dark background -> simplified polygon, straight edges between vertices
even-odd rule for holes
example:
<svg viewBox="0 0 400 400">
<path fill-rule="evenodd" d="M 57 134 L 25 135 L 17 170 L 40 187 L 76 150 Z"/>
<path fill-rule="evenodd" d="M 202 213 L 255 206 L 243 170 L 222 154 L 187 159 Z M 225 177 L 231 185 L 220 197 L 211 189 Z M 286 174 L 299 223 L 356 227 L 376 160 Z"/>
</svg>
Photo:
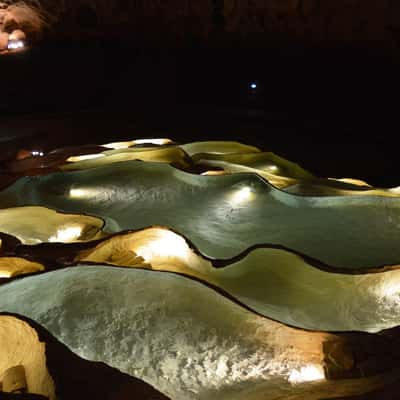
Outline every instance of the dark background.
<svg viewBox="0 0 400 400">
<path fill-rule="evenodd" d="M 332 49 L 291 47 L 247 48 L 224 47 L 152 48 L 131 47 L 119 42 L 68 42 L 44 43 L 25 52 L 0 58 L 1 89 L 0 102 L 0 137 L 35 135 L 34 146 L 49 147 L 71 143 L 99 143 L 112 139 L 159 136 L 170 137 L 179 141 L 219 139 L 239 140 L 279 154 L 297 162 L 320 176 L 354 177 L 365 179 L 378 186 L 395 186 L 399 184 L 397 163 L 398 103 L 400 84 L 398 76 L 399 60 L 392 56 L 371 54 L 365 49 L 341 48 Z M 21 140 L 15 146 L 33 146 L 29 139 Z M 251 81 L 257 81 L 258 89 L 254 92 L 247 87 Z"/>
</svg>

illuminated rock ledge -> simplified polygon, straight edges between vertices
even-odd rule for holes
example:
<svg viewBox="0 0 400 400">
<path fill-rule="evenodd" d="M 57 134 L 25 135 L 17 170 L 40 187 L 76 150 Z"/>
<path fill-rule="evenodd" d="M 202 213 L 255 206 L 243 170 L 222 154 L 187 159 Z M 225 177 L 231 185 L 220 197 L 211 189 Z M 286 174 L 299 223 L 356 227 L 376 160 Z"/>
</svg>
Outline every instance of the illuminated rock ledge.
<svg viewBox="0 0 400 400">
<path fill-rule="evenodd" d="M 260 399 L 263 393 L 269 393 L 268 399 L 278 399 L 290 392 L 292 399 L 315 399 L 362 393 L 395 379 L 399 373 L 393 366 L 397 357 L 390 347 L 390 340 L 373 336 L 357 334 L 338 335 L 297 330 L 259 316 L 234 303 L 212 289 L 179 275 L 134 269 L 130 270 L 103 266 L 93 266 L 68 269 L 23 279 L 0 287 L 0 309 L 26 316 L 36 321 L 79 356 L 91 361 L 100 361 L 147 382 L 173 399 Z M 374 351 L 363 357 L 364 347 Z"/>
<path fill-rule="evenodd" d="M 398 298 L 400 291 L 400 265 L 395 265 L 373 270 L 367 268 L 356 271 L 332 267 L 319 261 L 278 246 L 268 245 L 259 245 L 228 260 L 210 259 L 203 255 L 187 239 L 163 227 L 153 227 L 134 232 L 120 233 L 97 241 L 65 246 L 49 243 L 38 246 L 19 246 L 10 254 L 14 257 L 0 256 L 0 277 L 6 278 L 25 273 L 32 273 L 64 268 L 78 264 L 102 264 L 177 273 L 200 281 L 219 289 L 259 314 L 289 325 L 305 329 L 336 331 L 354 331 L 377 332 L 400 325 L 400 305 Z"/>
<path fill-rule="evenodd" d="M 168 164 L 132 160 L 103 165 L 85 170 L 52 173 L 42 176 L 21 178 L 14 184 L 0 192 L 0 203 L 3 208 L 32 205 L 46 207 L 66 213 L 96 216 L 104 220 L 107 233 L 158 225 L 169 227 L 189 238 L 202 253 L 214 258 L 230 258 L 258 243 L 279 244 L 325 262 L 330 265 L 350 268 L 369 268 L 388 265 L 396 265 L 400 259 L 400 247 L 398 243 L 398 227 L 400 223 L 400 198 L 396 196 L 358 194 L 346 195 L 312 196 L 293 194 L 275 187 L 255 173 L 237 173 L 219 176 L 204 176 L 178 169 Z"/>
<path fill-rule="evenodd" d="M 129 393 L 143 400 L 170 398 L 174 400 L 250 400 L 313 399 L 345 397 L 368 392 L 400 379 L 397 330 L 399 326 L 400 252 L 398 244 L 400 220 L 400 188 L 375 188 L 357 179 L 319 178 L 297 165 L 274 154 L 236 142 L 202 142 L 179 144 L 167 139 L 136 139 L 106 144 L 57 149 L 47 153 L 40 149 L 20 151 L 15 159 L 5 161 L 1 177 L 0 206 L 0 312 L 12 314 L 0 316 L 0 352 L 0 375 L 25 369 L 28 387 L 51 398 L 76 398 L 79 378 L 60 385 L 61 362 L 52 365 L 42 357 L 45 346 L 47 358 L 52 352 L 50 343 L 59 340 L 66 358 L 80 357 L 82 363 L 102 362 L 104 367 L 120 370 Z M 41 383 L 31 378 L 28 346 L 42 351 L 40 369 L 54 383 L 52 391 L 39 391 Z M 10 326 L 25 345 L 16 350 Z M 99 392 L 88 392 L 85 398 L 102 398 Z M 98 368 L 92 379 L 103 380 Z M 10 355 L 21 354 L 18 364 Z M 104 395 L 113 388 L 101 386 Z M 119 400 L 117 393 L 108 399 Z"/>
</svg>

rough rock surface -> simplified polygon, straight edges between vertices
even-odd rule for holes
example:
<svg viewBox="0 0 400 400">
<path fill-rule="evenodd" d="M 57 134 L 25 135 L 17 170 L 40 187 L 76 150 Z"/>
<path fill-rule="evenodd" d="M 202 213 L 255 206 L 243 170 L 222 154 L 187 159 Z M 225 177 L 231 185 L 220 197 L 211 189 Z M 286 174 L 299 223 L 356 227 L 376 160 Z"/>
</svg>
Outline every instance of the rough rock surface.
<svg viewBox="0 0 400 400">
<path fill-rule="evenodd" d="M 2 316 L 0 319 L 0 378 L 8 369 L 18 366 L 23 366 L 25 370 L 27 389 L 29 392 L 43 395 L 47 397 L 51 400 L 55 400 L 55 387 L 46 365 L 45 345 L 39 339 L 37 332 L 25 322 L 10 316 Z"/>
<path fill-rule="evenodd" d="M 0 51 L 6 50 L 8 45 L 9 35 L 8 33 L 0 31 Z"/>
<path fill-rule="evenodd" d="M 398 30 L 400 26 L 400 7 L 398 2 L 387 0 L 378 1 L 369 0 L 268 0 L 244 1 L 240 0 L 226 0 L 224 12 L 228 31 L 246 34 L 253 32 L 275 32 L 310 41 L 324 41 L 328 40 L 349 41 L 384 41 L 395 45 L 398 40 Z"/>
<path fill-rule="evenodd" d="M 148 268 L 164 271 L 171 271 L 195 277 L 222 289 L 230 295 L 255 311 L 265 316 L 289 325 L 306 329 L 330 331 L 359 331 L 376 332 L 399 325 L 400 304 L 398 298 L 400 287 L 400 268 L 381 272 L 354 274 L 346 274 L 333 269 L 324 270 L 322 265 L 285 250 L 268 247 L 255 249 L 242 257 L 238 257 L 217 268 L 207 259 L 193 251 L 182 237 L 168 230 L 160 228 L 150 228 L 133 233 L 117 235 L 105 240 L 92 249 L 86 249 L 77 257 L 78 261 Z"/>
<path fill-rule="evenodd" d="M 13 395 L 0 392 L 0 399 L 35 400 L 54 398 L 54 393 L 57 398 L 68 400 L 85 400 L 89 399 L 108 400 L 167 400 L 168 398 L 147 384 L 140 380 L 125 374 L 102 363 L 90 362 L 79 357 L 56 339 L 40 325 L 26 318 L 19 316 L 0 314 L 0 383 L 3 364 L 6 360 L 10 365 L 20 362 L 27 372 L 29 381 L 28 392 L 25 396 L 18 394 Z M 46 392 L 45 380 L 41 380 L 43 390 L 38 390 L 40 383 L 39 373 L 43 371 L 46 364 L 51 377 L 51 385 L 55 385 L 50 393 Z M 45 352 L 45 357 L 40 353 L 33 351 L 38 348 Z M 30 362 L 29 357 L 32 353 L 34 362 Z M 47 396 L 42 397 L 33 393 L 41 393 Z M 38 338 L 38 342 L 32 342 L 31 338 Z M 32 379 L 39 381 L 32 386 Z M 28 345 L 31 347 L 26 351 Z M 19 339 L 23 339 L 22 343 Z"/>
<path fill-rule="evenodd" d="M 270 400 L 283 398 L 289 392 L 292 399 L 315 399 L 362 393 L 380 385 L 398 375 L 387 363 L 374 360 L 373 364 L 388 367 L 386 378 L 381 375 L 370 378 L 353 376 L 353 379 L 326 381 L 324 371 L 324 343 L 335 342 L 342 343 L 338 336 L 325 333 L 296 330 L 258 316 L 199 283 L 174 274 L 99 266 L 73 268 L 19 280 L 0 287 L 0 311 L 12 312 L 34 319 L 78 355 L 89 360 L 101 361 L 131 375 L 142 379 L 175 400 L 204 399 L 210 400 L 241 399 L 252 400 L 264 398 L 267 392 Z M 344 375 L 353 362 L 334 362 L 336 370 L 341 364 Z M 371 344 L 379 359 L 381 355 L 380 347 Z M 342 354 L 335 346 L 330 346 L 330 353 Z"/>
<path fill-rule="evenodd" d="M 221 258 L 230 258 L 254 244 L 263 243 L 279 244 L 320 260 L 330 265 L 351 269 L 395 265 L 400 261 L 400 248 L 398 244 L 400 198 L 390 198 L 374 196 L 334 196 L 318 197 L 293 195 L 277 189 L 254 174 L 238 174 L 216 177 L 190 174 L 161 163 L 126 161 L 93 169 L 23 178 L 0 193 L 1 207 L 14 207 L 20 205 L 40 205 L 70 213 L 87 214 L 103 218 L 106 222 L 104 230 L 111 232 L 160 225 L 169 227 L 189 238 L 199 250 L 210 257 Z"/>
</svg>

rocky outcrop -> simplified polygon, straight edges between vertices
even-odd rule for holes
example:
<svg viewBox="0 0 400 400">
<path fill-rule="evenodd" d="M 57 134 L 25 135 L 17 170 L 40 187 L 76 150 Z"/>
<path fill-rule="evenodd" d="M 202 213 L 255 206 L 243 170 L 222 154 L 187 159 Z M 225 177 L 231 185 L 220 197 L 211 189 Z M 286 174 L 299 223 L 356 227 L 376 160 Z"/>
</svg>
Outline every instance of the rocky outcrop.
<svg viewBox="0 0 400 400">
<path fill-rule="evenodd" d="M 46 23 L 45 18 L 36 4 L 20 1 L 6 2 L 0 2 L 0 53 L 7 52 L 7 50 L 18 50 L 24 47 L 24 43 L 27 38 L 27 34 L 31 40 L 38 39 L 41 35 L 44 27 Z"/>
<path fill-rule="evenodd" d="M 9 316 L 0 316 L 0 373 L 1 391 L 10 393 L 17 392 L 24 392 L 40 394 L 52 400 L 56 398 L 54 383 L 47 367 L 46 361 L 45 346 L 40 340 L 36 331 L 29 325 L 19 319 Z"/>
</svg>

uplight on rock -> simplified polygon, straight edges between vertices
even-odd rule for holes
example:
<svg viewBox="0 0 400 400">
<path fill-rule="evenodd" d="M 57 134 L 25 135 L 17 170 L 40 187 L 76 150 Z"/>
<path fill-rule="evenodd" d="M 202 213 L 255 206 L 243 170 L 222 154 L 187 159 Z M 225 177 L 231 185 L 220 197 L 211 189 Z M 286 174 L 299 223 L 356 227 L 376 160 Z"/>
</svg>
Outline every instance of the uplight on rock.
<svg viewBox="0 0 400 400">
<path fill-rule="evenodd" d="M 129 141 L 117 142 L 110 143 L 106 144 L 103 144 L 102 147 L 104 147 L 117 150 L 119 149 L 123 149 L 131 147 L 131 146 L 147 144 L 158 145 L 164 145 L 172 143 L 172 140 L 171 140 L 167 138 L 150 138 L 148 139 L 138 139 Z"/>
<path fill-rule="evenodd" d="M 12 274 L 10 271 L 6 271 L 0 270 L 0 278 L 10 278 Z"/>
<path fill-rule="evenodd" d="M 203 176 L 217 176 L 226 175 L 226 172 L 222 170 L 209 170 L 202 173 L 200 174 Z"/>
<path fill-rule="evenodd" d="M 169 230 L 157 228 L 151 228 L 144 231 L 142 237 L 138 235 L 129 247 L 136 254 L 157 269 L 161 266 L 165 269 L 167 265 L 173 266 L 174 265 L 178 268 L 184 265 L 190 265 L 194 269 L 201 269 L 202 261 L 197 258 L 184 239 L 184 238 Z"/>
<path fill-rule="evenodd" d="M 95 189 L 90 188 L 86 189 L 75 188 L 71 188 L 69 191 L 69 196 L 72 198 L 86 198 L 86 199 L 97 196 L 99 193 L 99 191 Z"/>
<path fill-rule="evenodd" d="M 103 144 L 102 147 L 103 147 L 116 150 L 123 149 L 131 147 L 134 143 L 134 141 L 125 141 L 123 142 L 114 142 L 106 144 Z"/>
<path fill-rule="evenodd" d="M 82 232 L 82 228 L 79 226 L 69 226 L 67 227 L 63 227 L 59 229 L 58 229 L 57 233 L 49 238 L 49 242 L 60 242 L 64 243 L 71 242 L 76 240 L 80 237 Z"/>
<path fill-rule="evenodd" d="M 308 382 L 321 380 L 325 380 L 325 374 L 322 365 L 308 365 L 297 370 L 297 369 L 292 370 L 290 374 L 288 379 L 290 383 L 295 384 L 299 384 L 304 382 Z"/>
<path fill-rule="evenodd" d="M 253 196 L 253 193 L 250 187 L 246 186 L 241 188 L 232 194 L 230 200 L 233 206 L 238 206 L 246 202 L 251 200 Z"/>
<path fill-rule="evenodd" d="M 105 156 L 104 154 L 100 153 L 98 154 L 91 154 L 76 156 L 72 156 L 66 159 L 68 160 L 65 161 L 70 162 L 76 162 L 88 160 L 100 158 Z"/>
<path fill-rule="evenodd" d="M 275 165 L 271 165 L 266 168 L 268 172 L 272 173 L 273 174 L 277 174 L 279 172 L 279 168 Z"/>
</svg>

